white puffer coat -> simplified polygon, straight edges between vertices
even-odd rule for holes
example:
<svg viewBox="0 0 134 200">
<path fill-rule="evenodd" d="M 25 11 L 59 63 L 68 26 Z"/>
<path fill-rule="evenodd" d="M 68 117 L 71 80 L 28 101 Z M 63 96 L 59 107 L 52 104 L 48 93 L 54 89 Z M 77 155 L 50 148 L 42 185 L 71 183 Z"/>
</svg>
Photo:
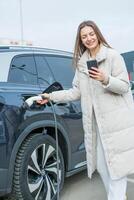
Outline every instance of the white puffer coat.
<svg viewBox="0 0 134 200">
<path fill-rule="evenodd" d="M 84 137 L 85 141 L 87 159 L 88 175 L 91 179 L 92 174 L 96 168 L 96 134 L 93 127 L 94 122 L 93 113 L 93 108 L 95 114 L 103 147 L 106 161 L 108 168 L 110 174 L 112 179 L 118 179 L 129 174 L 134 173 L 134 105 L 127 73 L 126 67 L 123 59 L 120 54 L 115 51 L 114 49 L 103 46 L 101 46 L 100 50 L 96 57 L 99 64 L 99 68 L 101 68 L 106 72 L 109 77 L 109 81 L 108 85 L 104 85 L 99 81 L 94 80 L 90 78 L 88 72 L 86 62 L 90 57 L 87 51 L 85 51 L 80 60 L 78 64 L 73 82 L 73 86 L 71 89 L 50 93 L 50 99 L 56 102 L 66 102 L 76 100 L 81 98 L 81 104 L 83 116 Z"/>
</svg>

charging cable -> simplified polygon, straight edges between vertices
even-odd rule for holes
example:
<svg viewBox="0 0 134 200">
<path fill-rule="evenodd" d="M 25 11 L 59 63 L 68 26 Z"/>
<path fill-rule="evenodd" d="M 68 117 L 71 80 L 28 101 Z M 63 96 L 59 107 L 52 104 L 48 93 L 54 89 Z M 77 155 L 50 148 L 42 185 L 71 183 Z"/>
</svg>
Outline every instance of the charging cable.
<svg viewBox="0 0 134 200">
<path fill-rule="evenodd" d="M 59 152 L 58 137 L 58 133 L 57 129 L 58 131 L 57 124 L 57 119 L 55 109 L 53 103 L 52 104 L 51 100 L 49 100 L 50 105 L 51 105 L 54 116 L 55 130 L 56 144 L 56 151 L 57 165 L 57 200 L 59 200 L 60 187 L 59 172 Z"/>
<path fill-rule="evenodd" d="M 58 140 L 58 136 L 57 121 L 56 114 L 54 106 L 51 100 L 48 100 L 49 104 L 50 103 L 54 116 L 55 133 L 56 141 L 56 151 L 57 167 L 57 200 L 59 200 L 60 187 L 59 172 L 59 149 Z M 25 108 L 28 108 L 32 106 L 34 102 L 44 100 L 41 95 L 37 95 L 39 96 L 35 96 L 28 98 L 25 102 Z"/>
</svg>

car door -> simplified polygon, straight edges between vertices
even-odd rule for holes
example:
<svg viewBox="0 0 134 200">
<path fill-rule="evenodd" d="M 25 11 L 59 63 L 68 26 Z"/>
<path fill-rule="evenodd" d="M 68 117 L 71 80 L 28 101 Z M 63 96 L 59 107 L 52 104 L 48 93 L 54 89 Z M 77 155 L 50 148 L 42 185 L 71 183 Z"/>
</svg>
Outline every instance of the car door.
<svg viewBox="0 0 134 200">
<path fill-rule="evenodd" d="M 62 117 L 65 121 L 68 127 L 68 132 L 71 145 L 72 159 L 72 164 L 75 169 L 78 165 L 79 167 L 78 163 L 84 163 L 85 159 L 85 149 L 83 141 L 84 139 L 84 134 L 82 124 L 82 115 L 81 110 L 80 101 L 72 101 L 74 102 L 63 103 L 65 104 L 57 103 L 57 105 L 60 110 Z M 59 82 L 63 87 L 64 89 L 68 89 L 72 87 L 72 82 L 74 75 L 75 71 L 72 65 L 72 57 L 67 56 L 53 55 L 46 55 L 45 57 L 46 61 L 48 64 L 53 73 L 55 80 Z"/>
</svg>

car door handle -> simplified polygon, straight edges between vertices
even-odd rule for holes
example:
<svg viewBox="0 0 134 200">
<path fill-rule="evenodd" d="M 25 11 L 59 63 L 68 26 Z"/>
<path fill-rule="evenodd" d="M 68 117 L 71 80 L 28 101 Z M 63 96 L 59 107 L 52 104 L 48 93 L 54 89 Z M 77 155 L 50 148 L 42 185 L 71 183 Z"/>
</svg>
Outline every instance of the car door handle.
<svg viewBox="0 0 134 200">
<path fill-rule="evenodd" d="M 56 103 L 57 106 L 67 106 L 69 104 L 67 103 Z"/>
</svg>

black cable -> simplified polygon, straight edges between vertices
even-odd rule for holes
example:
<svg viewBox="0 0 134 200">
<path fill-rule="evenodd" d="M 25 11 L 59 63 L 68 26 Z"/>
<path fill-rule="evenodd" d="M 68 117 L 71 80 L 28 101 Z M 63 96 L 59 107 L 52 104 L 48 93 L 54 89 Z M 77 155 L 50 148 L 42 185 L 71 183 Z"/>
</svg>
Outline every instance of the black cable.
<svg viewBox="0 0 134 200">
<path fill-rule="evenodd" d="M 59 147 L 58 142 L 59 144 L 58 139 L 58 134 L 57 121 L 56 112 L 53 104 L 51 100 L 47 101 L 50 103 L 54 116 L 55 131 L 56 145 L 56 152 L 57 166 L 57 200 L 59 200 L 60 186 L 59 181 L 60 183 L 59 176 Z M 42 91 L 41 86 L 39 83 L 40 91 Z"/>
<path fill-rule="evenodd" d="M 57 124 L 57 119 L 55 109 L 53 104 L 50 99 L 49 102 L 51 105 L 53 112 L 54 116 L 55 130 L 56 144 L 56 151 L 57 165 L 57 200 L 59 200 L 60 187 L 59 172 L 59 152 L 58 137 L 58 133 L 57 129 L 58 131 Z"/>
</svg>

